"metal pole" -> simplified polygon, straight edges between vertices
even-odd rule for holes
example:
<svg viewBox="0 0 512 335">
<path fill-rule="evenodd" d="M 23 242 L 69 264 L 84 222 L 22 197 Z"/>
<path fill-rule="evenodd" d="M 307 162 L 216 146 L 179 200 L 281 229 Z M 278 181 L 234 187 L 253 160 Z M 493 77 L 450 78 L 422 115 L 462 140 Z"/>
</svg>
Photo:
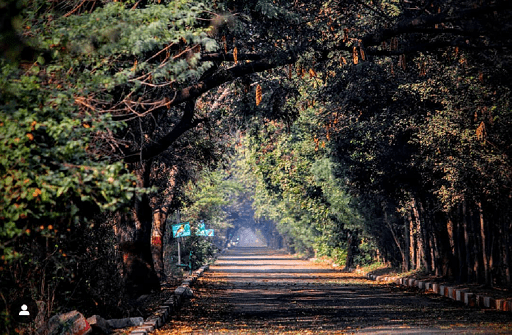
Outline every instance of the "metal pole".
<svg viewBox="0 0 512 335">
<path fill-rule="evenodd" d="M 178 264 L 181 264 L 181 256 L 180 243 L 181 237 L 179 237 L 177 238 L 178 248 Z M 180 221 L 180 212 L 178 208 L 177 213 L 177 222 L 179 225 Z"/>
</svg>

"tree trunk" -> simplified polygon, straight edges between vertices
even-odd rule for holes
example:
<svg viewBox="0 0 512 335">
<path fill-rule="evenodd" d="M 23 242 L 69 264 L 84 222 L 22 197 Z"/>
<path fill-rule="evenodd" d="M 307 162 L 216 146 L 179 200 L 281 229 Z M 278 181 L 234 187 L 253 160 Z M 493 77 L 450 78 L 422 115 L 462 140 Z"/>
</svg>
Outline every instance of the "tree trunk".
<svg viewBox="0 0 512 335">
<path fill-rule="evenodd" d="M 447 219 L 444 214 L 445 213 L 438 212 L 434 219 L 436 224 L 437 223 L 435 231 L 437 252 L 439 258 L 437 267 L 436 272 L 437 273 L 444 277 L 449 277 L 453 276 L 454 270 L 454 265 L 452 249 L 450 244 L 450 240 L 446 223 Z"/>
<path fill-rule="evenodd" d="M 389 221 L 386 209 L 384 208 L 383 207 L 384 216 L 384 220 L 390 231 L 394 240 L 394 241 L 398 248 L 402 258 L 402 269 L 405 269 L 407 266 L 405 253 L 402 247 L 400 242 L 397 237 Z"/>
<path fill-rule="evenodd" d="M 425 228 L 423 215 L 423 208 L 420 202 L 413 198 L 412 205 L 412 209 L 414 216 L 416 227 L 415 236 L 416 234 L 416 243 L 417 247 L 416 256 L 416 260 L 417 268 L 422 266 L 429 271 L 429 266 L 427 262 L 427 253 L 425 249 L 426 245 L 424 235 L 425 237 Z"/>
<path fill-rule="evenodd" d="M 120 226 L 119 233 L 120 249 L 123 253 L 125 284 L 127 291 L 132 295 L 138 295 L 148 293 L 153 290 L 160 290 L 160 284 L 153 265 L 151 250 L 151 242 L 152 212 L 149 198 L 145 193 L 140 199 L 136 199 L 133 208 L 131 215 L 127 213 L 122 215 L 123 218 Z M 137 184 L 141 187 L 148 187 L 151 164 L 151 160 L 142 165 L 142 168 L 134 171 L 138 180 Z"/>
<path fill-rule="evenodd" d="M 482 254 L 485 284 L 488 285 L 490 284 L 490 273 L 489 262 L 488 251 L 486 243 L 486 232 L 482 206 L 481 202 L 477 202 L 477 206 L 478 210 L 480 227 L 480 238 Z"/>
<path fill-rule="evenodd" d="M 467 281 L 472 282 L 475 278 L 474 265 L 472 256 L 472 247 L 471 249 L 472 244 L 470 238 L 471 237 L 470 232 L 468 224 L 468 213 L 466 200 L 464 200 L 462 204 L 463 218 L 462 224 L 463 224 L 464 239 L 465 247 L 466 264 L 467 270 Z"/>
<path fill-rule="evenodd" d="M 510 239 L 510 226 L 506 224 L 507 220 L 501 218 L 502 222 L 502 232 L 501 234 L 502 238 L 503 256 L 504 270 L 504 274 L 507 287 L 508 285 L 509 287 L 512 283 L 511 279 L 510 262 L 510 246 L 511 248 Z"/>
<path fill-rule="evenodd" d="M 412 215 L 411 210 L 407 210 L 407 216 L 409 231 L 408 230 L 409 244 L 409 255 L 410 265 L 413 270 L 417 269 L 418 264 L 416 262 L 416 255 L 417 251 L 415 235 L 415 223 L 414 223 Z"/>
<path fill-rule="evenodd" d="M 458 220 L 456 220 L 455 239 L 454 238 L 455 244 L 455 249 L 457 257 L 458 265 L 458 271 L 457 278 L 459 282 L 467 282 L 467 273 L 466 269 L 467 267 L 466 260 L 465 245 L 464 247 L 465 239 L 463 223 L 462 207 L 459 206 Z"/>
<path fill-rule="evenodd" d="M 349 271 L 350 267 L 351 268 L 354 263 L 354 259 L 353 246 L 352 247 L 353 241 L 355 239 L 351 234 L 348 238 L 347 247 L 347 257 L 345 261 L 345 270 Z"/>
<path fill-rule="evenodd" d="M 409 271 L 410 267 L 410 231 L 409 224 L 410 222 L 407 217 L 404 217 L 404 239 L 405 243 L 404 250 L 405 248 L 404 254 L 404 258 L 403 262 L 404 266 L 403 271 Z"/>
<path fill-rule="evenodd" d="M 151 236 L 151 253 L 155 271 L 158 278 L 160 282 L 166 281 L 164 269 L 163 248 L 163 239 L 165 235 L 166 221 L 168 215 L 168 211 L 167 207 L 164 207 L 153 210 L 153 220 Z"/>
</svg>

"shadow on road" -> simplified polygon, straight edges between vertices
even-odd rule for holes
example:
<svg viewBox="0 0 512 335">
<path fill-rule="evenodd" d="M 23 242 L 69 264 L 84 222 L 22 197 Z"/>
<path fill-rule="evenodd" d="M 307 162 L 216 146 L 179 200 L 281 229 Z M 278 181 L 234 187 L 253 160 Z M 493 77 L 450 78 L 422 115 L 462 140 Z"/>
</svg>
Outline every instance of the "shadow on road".
<svg viewBox="0 0 512 335">
<path fill-rule="evenodd" d="M 429 296 L 403 291 L 391 285 L 379 285 L 349 273 L 344 273 L 324 265 L 297 259 L 283 253 L 263 248 L 236 248 L 221 256 L 194 288 L 196 296 L 188 304 L 178 319 L 174 320 L 165 330 L 169 333 L 229 333 L 234 334 L 301 333 L 305 332 L 333 334 L 346 333 L 397 334 L 482 334 L 509 333 L 512 328 L 511 315 L 503 312 L 476 310 L 438 296 Z"/>
</svg>

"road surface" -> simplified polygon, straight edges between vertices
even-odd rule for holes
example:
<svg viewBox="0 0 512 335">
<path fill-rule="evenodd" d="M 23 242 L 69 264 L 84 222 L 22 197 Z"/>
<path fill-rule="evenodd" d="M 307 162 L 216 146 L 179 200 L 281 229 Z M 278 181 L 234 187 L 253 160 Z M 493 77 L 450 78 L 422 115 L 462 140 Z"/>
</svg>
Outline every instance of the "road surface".
<svg viewBox="0 0 512 335">
<path fill-rule="evenodd" d="M 156 334 L 343 334 L 512 334 L 512 313 L 469 308 L 459 303 L 436 295 L 405 291 L 391 284 L 379 284 L 350 273 L 344 273 L 327 265 L 294 258 L 286 253 L 265 248 L 234 248 L 223 254 L 194 286 L 195 297 L 186 303 L 178 314 Z"/>
</svg>

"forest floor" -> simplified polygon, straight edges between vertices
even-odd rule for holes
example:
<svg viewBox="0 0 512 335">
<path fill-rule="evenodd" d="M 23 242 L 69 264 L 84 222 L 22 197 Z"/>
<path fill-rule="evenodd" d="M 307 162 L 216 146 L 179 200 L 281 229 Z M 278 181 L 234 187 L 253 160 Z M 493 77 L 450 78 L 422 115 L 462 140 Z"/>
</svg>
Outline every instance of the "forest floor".
<svg viewBox="0 0 512 335">
<path fill-rule="evenodd" d="M 393 284 L 379 283 L 368 280 L 362 275 L 343 272 L 326 264 L 297 259 L 283 252 L 262 248 L 233 248 L 221 256 L 194 285 L 194 298 L 188 300 L 177 314 L 163 327 L 153 333 L 160 335 L 183 334 L 308 334 L 338 334 L 342 333 L 373 334 L 500 334 L 512 333 L 512 315 L 508 312 L 473 308 L 437 295 L 400 288 Z"/>
</svg>

